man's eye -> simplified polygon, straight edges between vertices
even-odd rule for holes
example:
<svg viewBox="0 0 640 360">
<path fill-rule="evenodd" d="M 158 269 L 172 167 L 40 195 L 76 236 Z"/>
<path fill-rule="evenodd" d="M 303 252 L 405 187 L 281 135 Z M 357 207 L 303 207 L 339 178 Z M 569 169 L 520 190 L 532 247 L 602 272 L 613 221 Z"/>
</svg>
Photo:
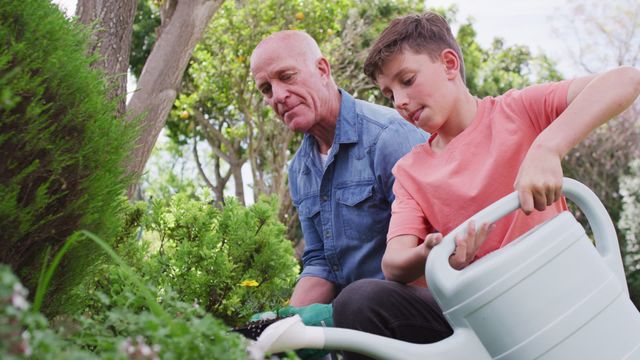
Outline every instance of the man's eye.
<svg viewBox="0 0 640 360">
<path fill-rule="evenodd" d="M 266 85 L 260 88 L 260 92 L 264 95 L 269 95 L 271 92 L 271 87 L 270 85 Z"/>
<path fill-rule="evenodd" d="M 292 79 L 294 75 L 293 73 L 284 73 L 283 75 L 282 73 L 281 80 L 286 81 Z"/>
</svg>

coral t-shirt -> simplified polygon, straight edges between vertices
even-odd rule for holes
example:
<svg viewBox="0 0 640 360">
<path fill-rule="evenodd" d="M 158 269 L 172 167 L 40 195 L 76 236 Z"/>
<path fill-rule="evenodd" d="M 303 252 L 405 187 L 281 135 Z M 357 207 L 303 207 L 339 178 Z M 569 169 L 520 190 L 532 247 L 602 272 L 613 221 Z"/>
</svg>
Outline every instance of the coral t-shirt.
<svg viewBox="0 0 640 360">
<path fill-rule="evenodd" d="M 488 97 L 478 100 L 476 115 L 468 127 L 456 137 L 440 152 L 433 152 L 429 143 L 420 144 L 398 161 L 393 170 L 396 180 L 393 188 L 395 196 L 387 241 L 399 235 L 415 235 L 422 241 L 428 233 L 437 231 L 445 235 L 476 213 L 514 190 L 514 184 L 520 165 L 535 138 L 567 108 L 567 97 L 570 80 L 528 87 L 521 90 L 512 90 L 499 97 Z M 504 246 L 535 226 L 558 214 L 567 208 L 564 198 L 541 212 L 535 211 L 527 217 L 520 209 L 500 219 L 477 252 L 476 259 Z"/>
</svg>

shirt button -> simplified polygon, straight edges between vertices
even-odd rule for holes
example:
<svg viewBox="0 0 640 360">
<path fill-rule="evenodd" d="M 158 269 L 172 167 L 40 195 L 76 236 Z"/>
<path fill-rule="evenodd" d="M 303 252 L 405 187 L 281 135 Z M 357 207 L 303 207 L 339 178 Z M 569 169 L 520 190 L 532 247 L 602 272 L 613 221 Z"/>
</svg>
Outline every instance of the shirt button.
<svg viewBox="0 0 640 360">
<path fill-rule="evenodd" d="M 337 272 L 339 269 L 340 268 L 336 265 L 332 265 L 334 266 L 332 268 L 334 272 Z"/>
<path fill-rule="evenodd" d="M 330 236 L 331 238 L 331 232 L 327 230 L 326 232 L 325 230 L 325 237 L 329 238 Z"/>
<path fill-rule="evenodd" d="M 328 200 L 328 196 L 324 195 L 321 197 L 321 200 L 326 202 Z"/>
</svg>

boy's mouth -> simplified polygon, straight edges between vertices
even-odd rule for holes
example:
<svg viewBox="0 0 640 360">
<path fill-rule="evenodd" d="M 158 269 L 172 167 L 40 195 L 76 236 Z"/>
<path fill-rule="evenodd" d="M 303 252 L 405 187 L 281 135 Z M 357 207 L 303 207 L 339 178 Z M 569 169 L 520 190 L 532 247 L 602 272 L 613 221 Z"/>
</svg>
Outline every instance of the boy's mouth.
<svg viewBox="0 0 640 360">
<path fill-rule="evenodd" d="M 413 123 L 417 125 L 418 122 L 423 109 L 424 108 L 419 108 L 409 113 L 408 116 L 409 120 Z"/>
</svg>

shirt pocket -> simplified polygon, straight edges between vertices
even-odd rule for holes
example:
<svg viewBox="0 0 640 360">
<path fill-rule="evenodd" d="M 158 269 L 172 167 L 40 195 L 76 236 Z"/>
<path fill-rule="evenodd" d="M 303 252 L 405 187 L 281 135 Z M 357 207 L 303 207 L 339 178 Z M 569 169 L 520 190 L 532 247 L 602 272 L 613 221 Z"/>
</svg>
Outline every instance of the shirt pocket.
<svg viewBox="0 0 640 360">
<path fill-rule="evenodd" d="M 356 240 L 369 241 L 378 233 L 382 231 L 388 226 L 388 219 L 383 219 L 379 218 L 386 212 L 382 209 L 383 205 L 377 199 L 373 182 L 355 184 L 343 187 L 336 190 L 336 200 L 338 203 L 338 209 L 342 222 L 343 229 L 347 239 Z"/>
<path fill-rule="evenodd" d="M 364 201 L 368 198 L 372 196 L 373 192 L 373 183 L 369 183 L 363 184 L 354 185 L 336 190 L 336 200 L 340 203 L 351 207 L 355 206 Z"/>
</svg>

